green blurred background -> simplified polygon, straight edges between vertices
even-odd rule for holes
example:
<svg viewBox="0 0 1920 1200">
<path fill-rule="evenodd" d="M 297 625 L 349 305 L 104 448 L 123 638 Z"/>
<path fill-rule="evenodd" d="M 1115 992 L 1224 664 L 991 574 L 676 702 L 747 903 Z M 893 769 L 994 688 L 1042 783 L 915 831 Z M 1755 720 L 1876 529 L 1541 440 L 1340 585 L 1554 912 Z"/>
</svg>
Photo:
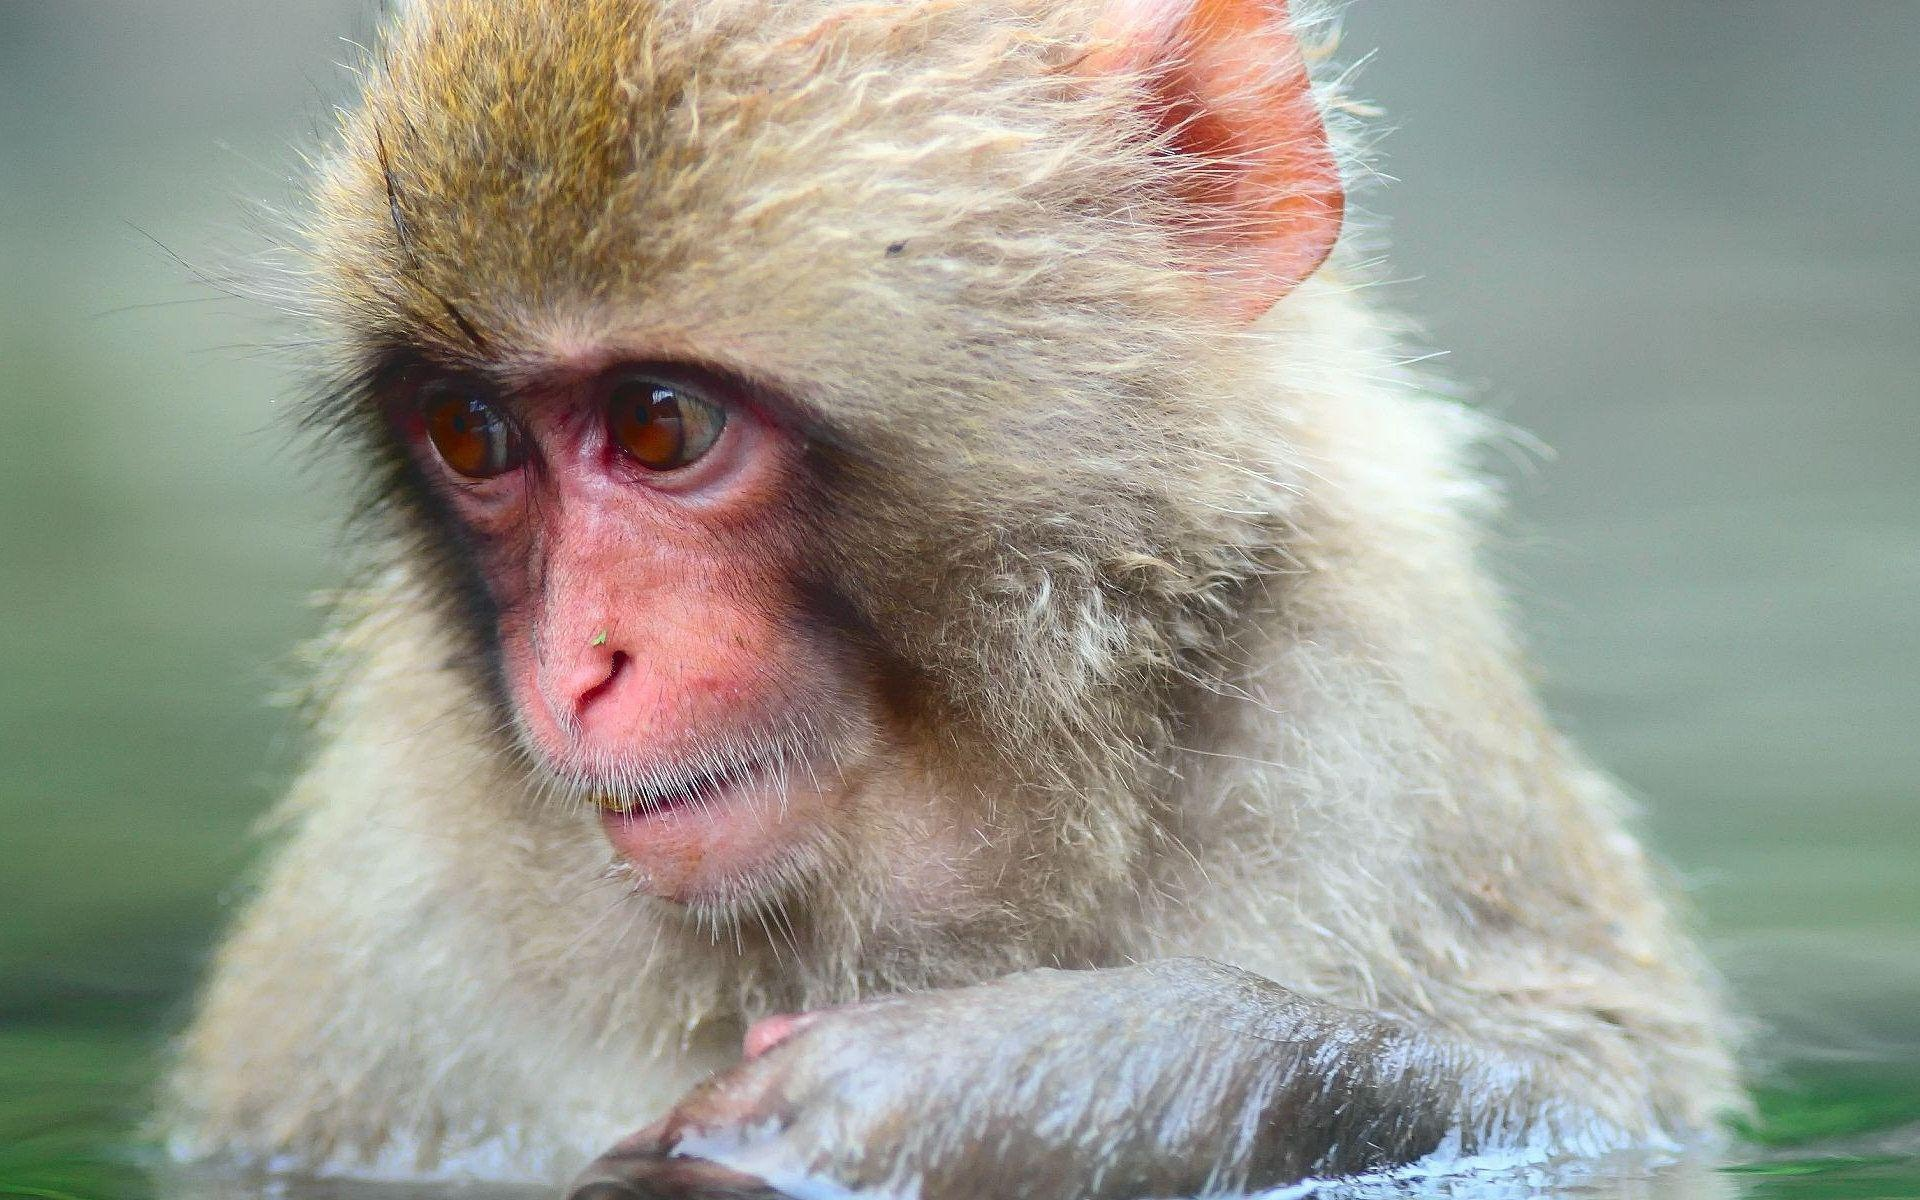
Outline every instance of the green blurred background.
<svg viewBox="0 0 1920 1200">
<path fill-rule="evenodd" d="M 1648 833 L 1693 891 L 1710 946 L 1753 1011 L 1774 1022 L 1773 1057 L 1808 1079 L 1835 1063 L 1854 1093 L 1920 1112 L 1920 370 L 1920 3 L 1471 3 L 1359 0 L 1345 20 L 1344 58 L 1378 47 L 1356 90 L 1387 110 L 1381 169 L 1399 181 L 1360 196 L 1394 247 L 1382 298 L 1414 314 L 1472 395 L 1558 452 L 1511 468 L 1514 513 L 1501 556 L 1554 708 L 1645 802 Z M 195 268 L 243 262 L 270 210 L 297 202 L 301 151 L 316 145 L 375 17 L 369 0 L 0 0 L 0 1193 L 26 1188 L 138 1104 L 144 1046 L 176 1011 L 250 857 L 246 832 L 298 759 L 295 723 L 266 699 L 298 678 L 291 651 L 317 620 L 306 597 L 338 576 L 340 481 L 304 453 L 284 417 L 299 381 L 269 314 L 196 281 Z"/>
</svg>

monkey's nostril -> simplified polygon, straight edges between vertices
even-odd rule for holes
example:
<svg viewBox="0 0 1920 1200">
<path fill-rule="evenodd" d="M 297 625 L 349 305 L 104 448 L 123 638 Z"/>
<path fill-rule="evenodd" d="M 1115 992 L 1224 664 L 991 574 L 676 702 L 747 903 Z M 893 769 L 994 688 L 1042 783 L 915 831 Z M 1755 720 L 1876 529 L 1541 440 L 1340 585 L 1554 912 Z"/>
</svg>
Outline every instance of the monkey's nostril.
<svg viewBox="0 0 1920 1200">
<path fill-rule="evenodd" d="M 604 677 L 580 693 L 575 704 L 576 714 L 583 714 L 599 699 L 610 691 L 630 664 L 630 658 L 625 651 L 616 651 L 608 659 Z"/>
</svg>

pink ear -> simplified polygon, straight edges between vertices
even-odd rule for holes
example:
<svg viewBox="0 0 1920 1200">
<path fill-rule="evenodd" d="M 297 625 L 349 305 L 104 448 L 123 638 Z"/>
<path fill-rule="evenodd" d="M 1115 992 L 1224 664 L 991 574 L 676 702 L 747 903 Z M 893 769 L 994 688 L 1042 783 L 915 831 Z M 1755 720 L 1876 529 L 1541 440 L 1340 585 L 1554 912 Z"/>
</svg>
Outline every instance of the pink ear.
<svg viewBox="0 0 1920 1200">
<path fill-rule="evenodd" d="M 1231 312 L 1248 321 L 1260 315 L 1318 267 L 1335 243 L 1343 216 L 1344 192 L 1299 46 L 1292 33 L 1285 0 L 1113 0 L 1081 70 L 1137 73 L 1149 89 L 1145 100 L 1172 153 L 1191 157 L 1195 170 L 1183 172 L 1180 199 L 1191 216 L 1184 233 L 1198 247 Z"/>
</svg>

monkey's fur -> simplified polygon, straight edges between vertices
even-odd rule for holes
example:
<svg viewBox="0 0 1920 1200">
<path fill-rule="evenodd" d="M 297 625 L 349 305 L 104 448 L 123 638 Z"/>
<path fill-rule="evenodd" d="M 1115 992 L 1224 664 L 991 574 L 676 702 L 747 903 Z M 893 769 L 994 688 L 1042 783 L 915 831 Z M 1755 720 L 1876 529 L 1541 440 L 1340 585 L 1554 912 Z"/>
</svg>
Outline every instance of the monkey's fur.
<svg viewBox="0 0 1920 1200">
<path fill-rule="evenodd" d="M 511 370 L 559 347 L 607 341 L 716 363 L 818 406 L 817 570 L 882 671 L 889 759 L 869 767 L 831 846 L 787 867 L 773 904 L 680 907 L 628 895 L 593 819 L 500 733 L 501 701 L 430 519 L 403 502 L 387 508 L 376 563 L 325 645 L 320 749 L 280 813 L 286 840 L 221 956 L 181 1051 L 170 1118 L 177 1148 L 339 1172 L 561 1178 L 735 1057 L 743 1023 L 768 1013 L 983 981 L 1032 967 L 1103 967 L 1196 955 L 1408 1031 L 1407 1095 L 1458 1089 L 1442 1106 L 1460 1149 L 1530 1142 L 1577 1150 L 1700 1133 L 1736 1097 L 1718 1007 L 1621 817 L 1621 797 L 1543 719 L 1478 551 L 1493 489 L 1468 464 L 1483 422 L 1419 388 L 1341 254 L 1250 329 L 1196 305 L 1191 247 L 1160 218 L 1176 163 L 1153 149 L 1128 78 L 1065 78 L 1103 4 L 1044 0 L 419 0 L 403 8 L 323 171 L 305 241 L 312 314 L 337 352 L 343 422 L 378 443 L 353 380 L 394 340 Z"/>
</svg>

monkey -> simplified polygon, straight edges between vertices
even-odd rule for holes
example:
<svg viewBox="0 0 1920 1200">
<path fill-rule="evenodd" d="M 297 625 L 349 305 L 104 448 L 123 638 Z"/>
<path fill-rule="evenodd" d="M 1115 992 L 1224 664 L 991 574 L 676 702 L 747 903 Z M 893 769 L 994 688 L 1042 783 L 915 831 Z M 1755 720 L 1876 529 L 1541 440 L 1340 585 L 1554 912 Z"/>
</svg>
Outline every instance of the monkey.
<svg viewBox="0 0 1920 1200">
<path fill-rule="evenodd" d="M 1500 497 L 1474 456 L 1496 427 L 1404 365 L 1401 334 L 1342 230 L 1358 135 L 1337 81 L 1315 80 L 1327 17 L 1277 0 L 406 0 L 390 15 L 298 228 L 298 315 L 313 325 L 324 385 L 312 416 L 366 472 L 366 564 L 317 649 L 315 750 L 277 815 L 277 849 L 217 957 L 176 1050 L 162 1118 L 174 1154 L 323 1174 L 564 1182 L 608 1146 L 580 1194 L 613 1195 L 649 1162 L 702 1160 L 745 1189 L 832 1187 L 934 1200 L 1218 1195 L 1391 1168 L 1704 1142 L 1741 1102 L 1726 1005 L 1609 782 L 1546 717 L 1483 549 Z"/>
</svg>

